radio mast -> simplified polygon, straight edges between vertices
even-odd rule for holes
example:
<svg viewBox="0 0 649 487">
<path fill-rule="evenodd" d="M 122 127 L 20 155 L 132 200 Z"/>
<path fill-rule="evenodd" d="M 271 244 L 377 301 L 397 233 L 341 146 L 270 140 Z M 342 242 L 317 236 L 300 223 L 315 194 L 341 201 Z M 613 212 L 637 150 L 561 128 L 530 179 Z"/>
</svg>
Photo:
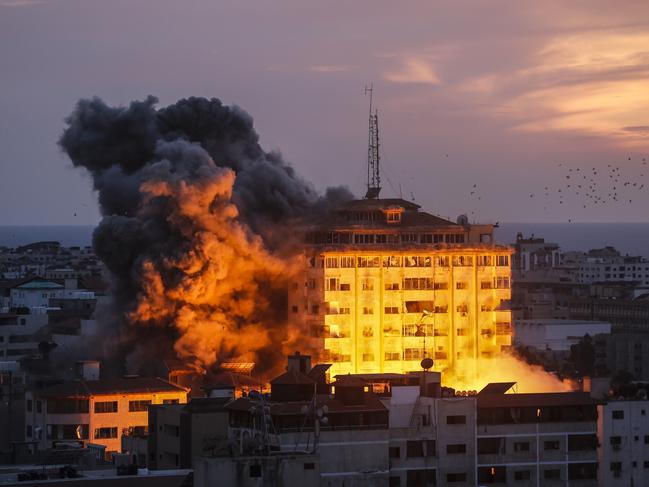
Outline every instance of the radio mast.
<svg viewBox="0 0 649 487">
<path fill-rule="evenodd" d="M 379 145 L 378 113 L 376 110 L 372 114 L 373 90 L 373 83 L 369 88 L 365 86 L 365 95 L 369 94 L 370 98 L 369 103 L 369 123 L 368 146 L 368 154 L 367 169 L 368 171 L 366 199 L 378 199 L 381 188 L 380 185 L 380 177 L 379 160 L 380 162 Z"/>
</svg>

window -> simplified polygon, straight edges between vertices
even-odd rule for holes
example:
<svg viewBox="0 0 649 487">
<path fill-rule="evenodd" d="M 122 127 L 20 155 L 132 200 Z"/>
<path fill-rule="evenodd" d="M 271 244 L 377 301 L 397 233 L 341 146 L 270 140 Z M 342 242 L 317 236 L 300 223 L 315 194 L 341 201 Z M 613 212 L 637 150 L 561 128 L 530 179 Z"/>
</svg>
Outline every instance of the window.
<svg viewBox="0 0 649 487">
<path fill-rule="evenodd" d="M 373 313 L 373 308 L 371 307 L 363 307 L 363 314 L 366 315 L 372 315 Z"/>
<path fill-rule="evenodd" d="M 560 448 L 560 441 L 556 440 L 551 440 L 553 441 L 545 441 L 544 444 L 544 450 L 548 451 L 553 450 L 559 450 Z"/>
<path fill-rule="evenodd" d="M 597 469 L 598 465 L 596 461 L 595 463 L 590 463 L 568 464 L 568 476 L 569 480 L 578 480 L 597 479 Z"/>
<path fill-rule="evenodd" d="M 505 438 L 479 438 L 477 441 L 478 454 L 505 454 Z"/>
<path fill-rule="evenodd" d="M 497 289 L 509 289 L 510 287 L 510 281 L 509 277 L 495 277 L 494 280 L 494 288 Z"/>
<path fill-rule="evenodd" d="M 645 444 L 649 444 L 649 435 L 645 435 L 644 438 L 644 442 Z"/>
<path fill-rule="evenodd" d="M 496 256 L 496 266 L 507 267 L 509 266 L 509 256 L 505 255 L 506 256 Z"/>
<path fill-rule="evenodd" d="M 398 352 L 385 352 L 385 361 L 399 361 L 401 356 L 401 353 L 397 351 Z"/>
<path fill-rule="evenodd" d="M 249 477 L 252 478 L 260 478 L 262 475 L 262 470 L 261 465 L 250 465 L 249 468 Z"/>
<path fill-rule="evenodd" d="M 337 278 L 329 278 L 325 279 L 325 290 L 328 291 L 337 291 L 339 290 L 340 280 Z"/>
<path fill-rule="evenodd" d="M 456 331 L 457 336 L 467 336 L 467 329 L 463 328 L 458 328 Z"/>
<path fill-rule="evenodd" d="M 399 314 L 399 307 L 393 306 L 389 307 L 385 307 L 384 309 L 384 313 L 387 314 Z"/>
<path fill-rule="evenodd" d="M 622 410 L 613 410 L 612 413 L 612 419 L 624 419 L 624 411 Z"/>
<path fill-rule="evenodd" d="M 315 279 L 309 279 L 307 282 L 307 288 L 311 290 L 313 290 L 316 288 L 316 284 Z"/>
<path fill-rule="evenodd" d="M 325 260 L 325 267 L 330 268 L 338 268 L 338 264 L 339 264 L 338 258 L 334 257 L 327 257 Z"/>
<path fill-rule="evenodd" d="M 426 456 L 429 457 L 434 457 L 436 454 L 436 441 L 434 440 L 425 440 L 426 448 Z"/>
<path fill-rule="evenodd" d="M 30 424 L 26 425 L 26 437 L 32 438 L 32 425 L 28 425 Z"/>
<path fill-rule="evenodd" d="M 593 434 L 582 434 L 580 435 L 570 435 L 568 439 L 568 451 L 593 451 L 597 449 L 597 436 Z"/>
<path fill-rule="evenodd" d="M 365 362 L 373 362 L 374 360 L 374 354 L 371 352 L 366 352 L 362 354 L 362 361 Z"/>
<path fill-rule="evenodd" d="M 434 285 L 433 289 L 436 290 L 447 290 L 448 288 L 448 283 L 444 282 L 435 282 Z"/>
<path fill-rule="evenodd" d="M 151 400 L 137 400 L 135 401 L 129 401 L 129 412 L 133 412 L 146 411 L 148 410 L 148 406 L 151 404 Z"/>
<path fill-rule="evenodd" d="M 555 479 L 559 479 L 561 478 L 560 473 L 560 469 L 547 469 L 545 470 L 544 471 L 544 479 L 548 480 Z"/>
<path fill-rule="evenodd" d="M 165 424 L 164 423 L 163 430 L 164 434 L 168 436 L 175 437 L 179 437 L 179 427 L 175 425 Z"/>
<path fill-rule="evenodd" d="M 400 267 L 401 265 L 401 257 L 397 256 L 384 256 L 383 259 L 383 267 Z"/>
<path fill-rule="evenodd" d="M 378 267 L 380 266 L 380 262 L 379 257 L 358 257 L 358 267 L 360 268 L 373 267 Z"/>
<path fill-rule="evenodd" d="M 389 478 L 389 482 L 388 486 L 391 487 L 400 487 L 401 485 L 401 478 L 398 476 L 390 476 Z"/>
<path fill-rule="evenodd" d="M 465 282 L 457 282 L 456 285 L 456 289 L 461 290 L 468 289 L 468 284 Z"/>
<path fill-rule="evenodd" d="M 473 264 L 473 257 L 471 256 L 453 256 L 453 266 L 472 266 Z"/>
<path fill-rule="evenodd" d="M 408 256 L 404 258 L 404 267 L 431 267 L 432 263 L 431 257 L 427 256 Z"/>
<path fill-rule="evenodd" d="M 311 462 L 307 462 L 303 464 L 304 471 L 305 470 L 314 470 L 315 468 L 315 463 Z"/>
<path fill-rule="evenodd" d="M 449 256 L 438 256 L 440 257 L 436 257 L 436 266 L 441 267 L 449 267 L 450 263 L 450 261 Z"/>
<path fill-rule="evenodd" d="M 408 440 L 407 443 L 407 458 L 422 457 L 424 456 L 423 445 L 423 441 L 416 440 Z"/>
<path fill-rule="evenodd" d="M 450 425 L 451 424 L 466 424 L 466 416 L 464 415 L 448 415 L 447 418 L 446 424 Z"/>
<path fill-rule="evenodd" d="M 315 304 L 311 306 L 311 314 L 319 314 L 319 305 Z"/>
<path fill-rule="evenodd" d="M 515 442 L 514 445 L 514 451 L 517 452 L 528 452 L 530 449 L 530 443 L 528 442 Z"/>
<path fill-rule="evenodd" d="M 400 458 L 400 447 L 389 447 L 389 457 L 392 458 Z"/>
<path fill-rule="evenodd" d="M 386 213 L 386 218 L 387 222 L 392 223 L 397 223 L 401 221 L 401 212 L 399 211 L 389 211 L 387 212 Z"/>
<path fill-rule="evenodd" d="M 514 479 L 517 480 L 530 480 L 531 478 L 531 472 L 528 470 L 522 470 L 520 471 L 515 471 L 514 474 Z"/>
<path fill-rule="evenodd" d="M 355 261 L 354 257 L 341 257 L 340 260 L 340 267 L 345 268 L 353 268 L 354 266 L 354 261 Z"/>
<path fill-rule="evenodd" d="M 165 404 L 179 404 L 179 399 L 163 399 L 162 403 Z"/>
<path fill-rule="evenodd" d="M 363 279 L 362 282 L 362 290 L 369 291 L 373 290 L 374 288 L 374 280 L 370 278 L 368 279 Z"/>
<path fill-rule="evenodd" d="M 610 465 L 610 470 L 613 471 L 620 471 L 622 468 L 622 463 L 620 462 L 611 462 Z"/>
<path fill-rule="evenodd" d="M 480 266 L 492 266 L 493 264 L 492 257 L 488 255 L 482 255 L 477 257 L 477 265 Z"/>
<path fill-rule="evenodd" d="M 292 312 L 294 313 L 298 313 L 298 306 L 294 305 L 292 307 Z"/>
<path fill-rule="evenodd" d="M 467 474 L 463 472 L 461 473 L 448 473 L 446 477 L 446 479 L 448 483 L 455 482 L 465 482 L 467 478 Z"/>
<path fill-rule="evenodd" d="M 492 283 L 489 281 L 482 281 L 481 284 L 481 289 L 491 289 L 492 287 Z"/>
<path fill-rule="evenodd" d="M 466 445 L 464 444 L 451 444 L 447 445 L 446 450 L 447 454 L 461 454 L 466 453 Z"/>
<path fill-rule="evenodd" d="M 406 485 L 409 487 L 416 487 L 436 484 L 436 473 L 435 469 L 419 469 L 415 470 L 406 470 Z"/>
<path fill-rule="evenodd" d="M 385 283 L 385 290 L 388 291 L 398 291 L 399 289 L 399 284 L 397 283 Z"/>
<path fill-rule="evenodd" d="M 96 439 L 117 438 L 117 427 L 102 427 L 100 428 L 96 428 L 94 432 L 94 438 Z"/>
<path fill-rule="evenodd" d="M 339 290 L 342 291 L 350 291 L 350 284 L 348 283 L 341 283 L 340 286 Z"/>
<path fill-rule="evenodd" d="M 434 283 L 432 278 L 403 278 L 403 290 L 432 290 L 434 287 Z"/>
<path fill-rule="evenodd" d="M 42 401 L 38 400 L 36 402 L 36 411 L 37 413 L 41 413 L 42 411 Z"/>
<path fill-rule="evenodd" d="M 31 412 L 33 407 L 33 401 L 30 399 L 29 398 L 26 402 L 26 410 L 29 412 Z"/>
<path fill-rule="evenodd" d="M 113 413 L 118 412 L 118 405 L 117 401 L 110 401 L 106 402 L 94 402 L 94 413 Z"/>
<path fill-rule="evenodd" d="M 418 235 L 416 234 L 401 234 L 401 242 L 404 243 L 418 243 Z"/>
</svg>

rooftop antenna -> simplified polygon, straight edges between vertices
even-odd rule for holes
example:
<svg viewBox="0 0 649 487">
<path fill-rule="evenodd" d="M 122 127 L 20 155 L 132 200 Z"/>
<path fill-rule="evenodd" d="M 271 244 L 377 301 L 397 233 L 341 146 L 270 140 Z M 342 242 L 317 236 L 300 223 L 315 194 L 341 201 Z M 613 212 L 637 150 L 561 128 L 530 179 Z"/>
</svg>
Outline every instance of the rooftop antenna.
<svg viewBox="0 0 649 487">
<path fill-rule="evenodd" d="M 365 85 L 365 95 L 369 94 L 370 98 L 369 105 L 369 123 L 368 146 L 368 173 L 366 199 L 378 199 L 381 188 L 380 183 L 379 160 L 380 160 L 379 147 L 378 111 L 372 112 L 373 92 L 373 82 L 369 88 Z"/>
</svg>

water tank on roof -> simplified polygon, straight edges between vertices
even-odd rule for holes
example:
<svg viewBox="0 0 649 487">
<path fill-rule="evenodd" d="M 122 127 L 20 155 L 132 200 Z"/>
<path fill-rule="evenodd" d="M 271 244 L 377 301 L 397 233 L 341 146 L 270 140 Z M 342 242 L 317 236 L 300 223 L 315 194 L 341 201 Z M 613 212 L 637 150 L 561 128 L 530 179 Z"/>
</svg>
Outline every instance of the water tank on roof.
<svg viewBox="0 0 649 487">
<path fill-rule="evenodd" d="M 457 217 L 457 224 L 464 226 L 468 225 L 469 221 L 468 222 L 468 217 L 466 214 L 462 214 Z"/>
</svg>

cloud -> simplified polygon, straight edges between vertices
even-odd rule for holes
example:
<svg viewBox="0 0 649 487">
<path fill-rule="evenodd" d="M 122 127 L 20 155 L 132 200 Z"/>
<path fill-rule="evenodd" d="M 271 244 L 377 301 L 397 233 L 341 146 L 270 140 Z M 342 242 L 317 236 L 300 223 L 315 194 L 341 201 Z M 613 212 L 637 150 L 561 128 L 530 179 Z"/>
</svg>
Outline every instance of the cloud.
<svg viewBox="0 0 649 487">
<path fill-rule="evenodd" d="M 344 72 L 349 70 L 351 66 L 343 65 L 314 65 L 309 68 L 311 71 L 319 73 L 331 73 Z"/>
<path fill-rule="evenodd" d="M 644 135 L 649 135 L 649 125 L 642 125 L 638 126 L 630 126 L 622 127 L 621 130 L 626 132 L 639 133 L 643 134 Z"/>
<path fill-rule="evenodd" d="M 383 78 L 387 81 L 395 83 L 412 83 L 438 85 L 441 81 L 428 61 L 414 57 L 409 57 L 404 59 L 400 68 L 394 71 L 390 71 L 384 74 Z"/>
<path fill-rule="evenodd" d="M 0 7 L 22 7 L 36 5 L 44 3 L 44 0 L 0 0 Z"/>
</svg>

